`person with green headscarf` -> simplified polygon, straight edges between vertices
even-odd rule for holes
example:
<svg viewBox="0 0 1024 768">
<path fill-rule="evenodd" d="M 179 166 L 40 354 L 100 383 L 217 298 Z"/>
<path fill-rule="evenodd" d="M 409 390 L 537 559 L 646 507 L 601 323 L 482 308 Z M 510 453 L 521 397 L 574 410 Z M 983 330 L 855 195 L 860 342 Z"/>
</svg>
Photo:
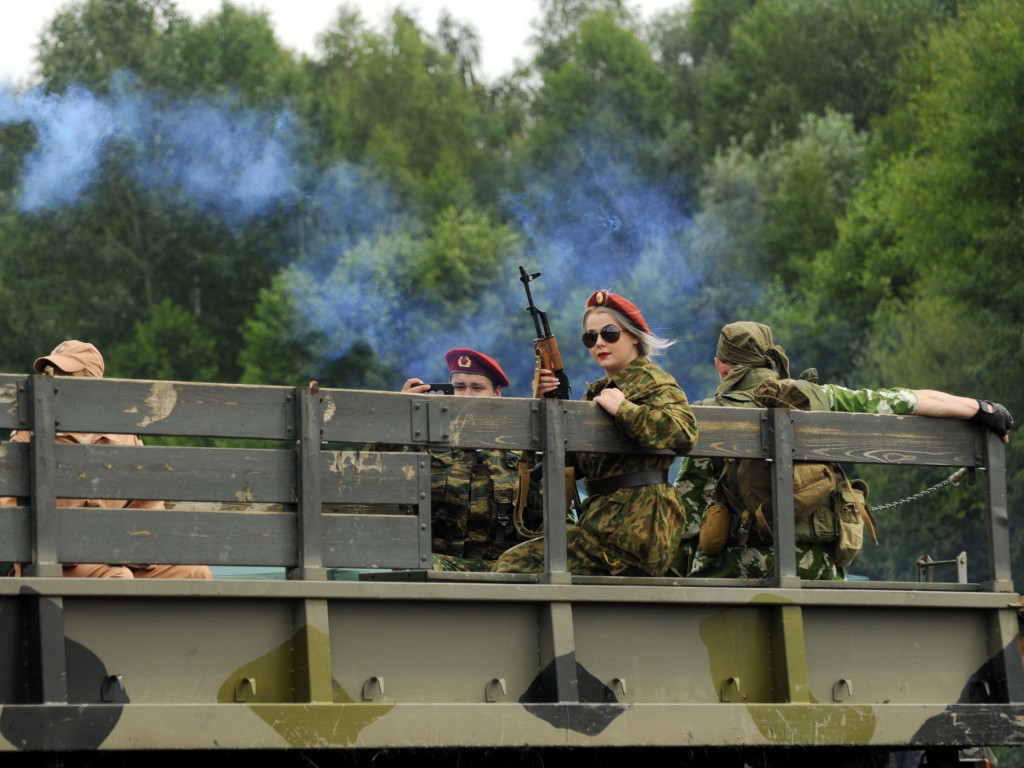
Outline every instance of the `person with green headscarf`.
<svg viewBox="0 0 1024 768">
<path fill-rule="evenodd" d="M 1007 442 L 1014 419 L 1005 407 L 997 403 L 930 390 L 913 390 L 905 388 L 852 390 L 838 385 L 816 383 L 817 373 L 811 369 L 800 376 L 800 390 L 808 395 L 811 410 L 926 416 L 967 419 L 987 427 Z M 720 471 L 709 458 L 685 456 L 675 484 L 682 500 L 686 522 L 682 546 L 669 572 L 676 575 L 707 578 L 764 578 L 773 572 L 774 554 L 771 546 L 727 546 L 716 556 L 706 555 L 697 544 L 703 513 L 716 502 L 716 487 Z M 741 320 L 724 326 L 719 337 L 714 362 L 721 381 L 713 397 L 693 403 L 700 406 L 759 407 L 748 394 L 768 379 L 790 379 L 790 361 L 783 347 L 775 343 L 771 328 L 761 323 Z M 832 543 L 806 543 L 797 541 L 797 573 L 803 579 L 845 580 L 845 570 L 834 563 Z"/>
</svg>

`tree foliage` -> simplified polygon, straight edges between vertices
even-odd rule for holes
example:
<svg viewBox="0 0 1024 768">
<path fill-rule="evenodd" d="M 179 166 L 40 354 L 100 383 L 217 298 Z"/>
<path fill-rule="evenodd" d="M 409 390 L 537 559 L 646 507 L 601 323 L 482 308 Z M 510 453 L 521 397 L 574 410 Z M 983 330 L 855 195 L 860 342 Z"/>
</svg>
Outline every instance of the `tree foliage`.
<svg viewBox="0 0 1024 768">
<path fill-rule="evenodd" d="M 805 113 L 822 113 L 828 108 L 852 116 L 857 129 L 866 129 L 873 117 L 887 113 L 891 99 L 890 78 L 904 53 L 920 43 L 922 30 L 951 13 L 948 0 L 761 0 L 733 19 L 729 27 L 729 39 L 722 51 L 722 30 L 729 16 L 706 24 L 710 40 L 694 39 L 698 57 L 710 70 L 702 97 L 701 138 L 705 153 L 751 134 L 758 147 L 764 146 L 777 130 L 792 137 Z M 694 11 L 704 10 L 704 6 L 696 5 Z"/>
</svg>

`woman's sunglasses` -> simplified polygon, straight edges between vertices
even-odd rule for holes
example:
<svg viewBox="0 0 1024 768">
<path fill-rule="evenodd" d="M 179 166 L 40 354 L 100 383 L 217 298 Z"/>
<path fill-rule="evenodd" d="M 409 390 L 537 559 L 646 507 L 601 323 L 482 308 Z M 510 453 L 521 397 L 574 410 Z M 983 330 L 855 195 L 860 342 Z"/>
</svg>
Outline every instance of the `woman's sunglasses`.
<svg viewBox="0 0 1024 768">
<path fill-rule="evenodd" d="M 589 349 L 594 347 L 597 343 L 599 332 L 601 337 L 607 344 L 613 344 L 619 340 L 622 330 L 613 325 L 607 325 L 600 330 L 600 332 L 593 330 L 589 330 L 583 333 L 582 337 L 582 341 L 585 347 Z"/>
</svg>

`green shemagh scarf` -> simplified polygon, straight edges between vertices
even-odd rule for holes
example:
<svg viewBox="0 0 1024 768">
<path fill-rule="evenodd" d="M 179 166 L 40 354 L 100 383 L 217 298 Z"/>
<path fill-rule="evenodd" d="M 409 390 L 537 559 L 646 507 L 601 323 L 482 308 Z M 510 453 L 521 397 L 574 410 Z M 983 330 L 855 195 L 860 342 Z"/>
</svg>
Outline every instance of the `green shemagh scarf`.
<svg viewBox="0 0 1024 768">
<path fill-rule="evenodd" d="M 731 370 L 718 388 L 718 392 L 729 392 L 744 376 L 751 369 L 770 368 L 778 372 L 779 378 L 789 378 L 789 360 L 783 347 L 774 344 L 771 329 L 766 325 L 749 321 L 742 321 L 726 325 L 722 330 L 716 350 L 716 356 L 721 362 L 731 365 Z"/>
</svg>

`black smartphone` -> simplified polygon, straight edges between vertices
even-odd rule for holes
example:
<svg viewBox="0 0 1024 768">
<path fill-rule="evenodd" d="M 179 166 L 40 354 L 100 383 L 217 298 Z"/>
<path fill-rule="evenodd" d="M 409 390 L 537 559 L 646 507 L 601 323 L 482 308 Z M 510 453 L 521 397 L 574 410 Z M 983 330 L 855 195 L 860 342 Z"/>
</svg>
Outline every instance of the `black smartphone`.
<svg viewBox="0 0 1024 768">
<path fill-rule="evenodd" d="M 454 395 L 454 388 L 453 384 L 446 382 L 442 383 L 433 383 L 429 384 L 429 388 L 425 394 L 437 395 L 435 394 Z"/>
</svg>

